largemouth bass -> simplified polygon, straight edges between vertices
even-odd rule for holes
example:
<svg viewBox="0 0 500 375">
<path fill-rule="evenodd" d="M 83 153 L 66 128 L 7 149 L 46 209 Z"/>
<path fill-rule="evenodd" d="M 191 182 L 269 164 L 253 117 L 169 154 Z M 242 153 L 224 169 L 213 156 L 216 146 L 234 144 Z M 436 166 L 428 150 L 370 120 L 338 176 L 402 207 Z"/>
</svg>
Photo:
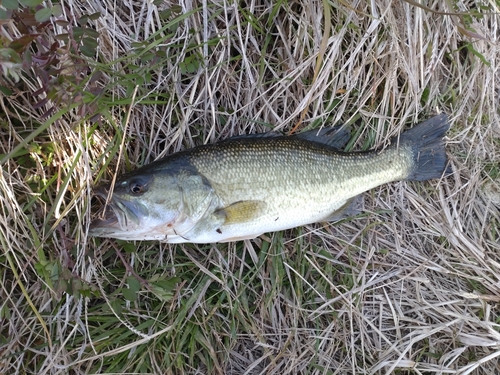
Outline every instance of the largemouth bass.
<svg viewBox="0 0 500 375">
<path fill-rule="evenodd" d="M 442 113 L 401 134 L 389 147 L 382 151 L 345 153 L 338 150 L 349 140 L 349 132 L 342 128 L 315 130 L 291 136 L 259 135 L 236 137 L 210 145 L 206 145 L 173 154 L 120 177 L 115 184 L 105 217 L 95 220 L 90 229 L 90 235 L 129 240 L 159 240 L 171 243 L 203 243 L 224 242 L 254 238 L 266 232 L 278 231 L 317 222 L 334 221 L 350 210 L 355 197 L 370 189 L 389 182 L 401 180 L 426 180 L 441 177 L 447 168 L 447 159 L 443 137 L 449 127 L 447 116 Z M 109 187 L 96 188 L 96 194 L 104 198 L 108 197 Z"/>
</svg>

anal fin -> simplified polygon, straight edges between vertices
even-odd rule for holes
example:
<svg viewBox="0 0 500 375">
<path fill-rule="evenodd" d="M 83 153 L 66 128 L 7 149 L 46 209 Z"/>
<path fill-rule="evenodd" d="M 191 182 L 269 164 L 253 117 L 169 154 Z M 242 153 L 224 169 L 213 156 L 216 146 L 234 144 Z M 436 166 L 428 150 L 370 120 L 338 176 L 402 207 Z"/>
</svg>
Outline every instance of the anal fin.
<svg viewBox="0 0 500 375">
<path fill-rule="evenodd" d="M 327 217 L 324 221 L 332 222 L 341 220 L 359 214 L 363 210 L 364 206 L 364 201 L 362 195 L 358 195 L 348 200 L 337 210 Z"/>
</svg>

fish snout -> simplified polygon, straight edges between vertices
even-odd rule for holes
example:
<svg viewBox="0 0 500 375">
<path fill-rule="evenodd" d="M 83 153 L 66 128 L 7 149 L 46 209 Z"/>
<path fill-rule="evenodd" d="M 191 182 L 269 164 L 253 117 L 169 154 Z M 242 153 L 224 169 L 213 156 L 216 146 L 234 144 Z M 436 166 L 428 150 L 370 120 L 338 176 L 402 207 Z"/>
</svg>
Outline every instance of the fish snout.
<svg viewBox="0 0 500 375">
<path fill-rule="evenodd" d="M 102 236 L 111 230 L 116 230 L 119 226 L 119 220 L 114 206 L 112 197 L 109 197 L 109 186 L 105 185 L 100 185 L 93 188 L 93 195 L 91 203 L 92 208 L 96 207 L 94 218 L 91 223 L 89 229 L 89 236 Z"/>
<path fill-rule="evenodd" d="M 108 198 L 109 193 L 110 189 L 108 185 L 100 185 L 93 188 L 93 195 L 105 199 L 103 200 L 107 200 Z"/>
</svg>

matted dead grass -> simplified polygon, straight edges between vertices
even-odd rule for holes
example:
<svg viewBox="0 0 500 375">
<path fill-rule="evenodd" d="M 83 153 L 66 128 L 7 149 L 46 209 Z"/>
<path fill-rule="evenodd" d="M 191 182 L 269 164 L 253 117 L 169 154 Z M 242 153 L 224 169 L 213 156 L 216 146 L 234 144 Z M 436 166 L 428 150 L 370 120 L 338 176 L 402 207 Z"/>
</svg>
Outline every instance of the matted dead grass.
<svg viewBox="0 0 500 375">
<path fill-rule="evenodd" d="M 500 3 L 493 1 L 424 2 L 426 7 L 449 15 L 435 13 L 404 1 L 350 2 L 243 2 L 209 1 L 151 2 L 64 1 L 62 18 L 75 25 L 80 16 L 100 12 L 87 26 L 99 33 L 96 57 L 83 69 L 68 57 L 68 72 L 77 76 L 76 89 L 40 104 L 40 78 L 1 76 L 0 84 L 13 92 L 0 98 L 2 171 L 0 179 L 1 302 L 0 307 L 0 372 L 41 374 L 134 373 L 287 374 L 492 374 L 500 372 L 500 218 L 498 193 L 500 189 L 500 114 L 497 107 L 500 91 Z M 353 124 L 353 150 L 384 146 L 407 126 L 429 117 L 437 110 L 449 113 L 452 125 L 447 137 L 453 174 L 445 179 L 422 183 L 399 182 L 365 193 L 365 214 L 339 223 L 317 224 L 238 243 L 207 245 L 132 244 L 87 238 L 92 186 L 112 176 L 179 150 L 240 134 L 273 130 L 286 132 L 342 122 Z M 0 25 L 0 39 L 4 46 L 23 35 L 22 26 L 11 20 Z M 46 31 L 49 39 L 63 30 L 52 18 L 53 29 Z M 17 151 L 15 147 L 43 126 L 42 131 Z M 125 264 L 117 255 L 117 248 L 124 254 Z M 91 92 L 89 101 L 77 101 Z"/>
</svg>

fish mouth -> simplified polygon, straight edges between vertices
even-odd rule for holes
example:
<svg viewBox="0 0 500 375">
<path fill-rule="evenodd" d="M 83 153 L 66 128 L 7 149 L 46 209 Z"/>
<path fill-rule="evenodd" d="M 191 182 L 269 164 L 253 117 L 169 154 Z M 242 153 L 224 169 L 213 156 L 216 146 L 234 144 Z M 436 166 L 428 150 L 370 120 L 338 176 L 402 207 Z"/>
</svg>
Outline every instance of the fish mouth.
<svg viewBox="0 0 500 375">
<path fill-rule="evenodd" d="M 90 236 L 99 237 L 113 237 L 136 228 L 140 225 L 141 217 L 146 216 L 147 210 L 143 205 L 120 198 L 114 195 L 110 198 L 107 204 L 109 188 L 105 187 L 99 187 L 94 190 L 94 195 L 100 203 L 101 207 L 98 211 L 97 216 L 91 223 L 88 232 Z"/>
</svg>

